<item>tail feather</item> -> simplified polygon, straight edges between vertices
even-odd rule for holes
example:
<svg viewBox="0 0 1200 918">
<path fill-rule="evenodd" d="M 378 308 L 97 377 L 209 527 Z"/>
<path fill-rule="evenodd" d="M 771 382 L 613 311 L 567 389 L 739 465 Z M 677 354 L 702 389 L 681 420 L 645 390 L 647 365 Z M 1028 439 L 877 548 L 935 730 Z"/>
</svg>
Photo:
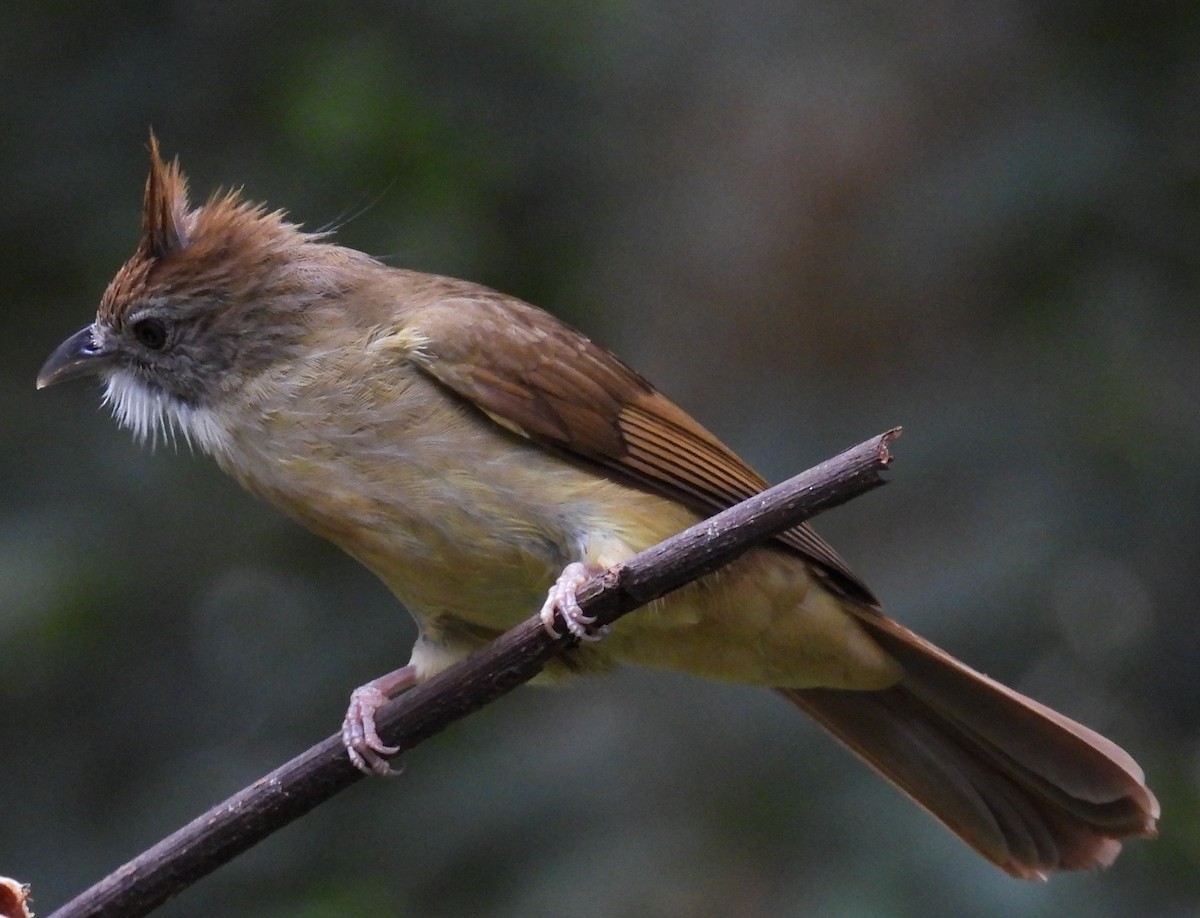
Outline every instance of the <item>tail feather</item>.
<svg viewBox="0 0 1200 918">
<path fill-rule="evenodd" d="M 1155 835 L 1159 807 L 1135 761 L 1118 746 L 1093 731 L 975 671 L 887 618 L 864 612 L 862 622 L 905 668 L 905 677 L 897 686 L 881 691 L 850 691 L 826 689 L 779 689 L 782 695 L 809 715 L 985 857 L 1010 874 L 1027 879 L 1044 879 L 1050 871 L 1087 869 L 1110 865 L 1119 853 L 1122 837 Z"/>
</svg>

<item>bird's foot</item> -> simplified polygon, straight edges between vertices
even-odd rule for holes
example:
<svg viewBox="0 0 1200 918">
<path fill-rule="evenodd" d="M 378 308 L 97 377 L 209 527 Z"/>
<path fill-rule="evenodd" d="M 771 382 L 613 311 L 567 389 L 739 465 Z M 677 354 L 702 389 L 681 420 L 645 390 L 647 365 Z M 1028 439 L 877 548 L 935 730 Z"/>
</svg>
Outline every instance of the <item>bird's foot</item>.
<svg viewBox="0 0 1200 918">
<path fill-rule="evenodd" d="M 593 576 L 606 569 L 600 564 L 573 562 L 566 566 L 548 592 L 547 598 L 540 612 L 542 623 L 548 634 L 556 638 L 561 635 L 555 626 L 555 616 L 557 612 L 571 634 L 581 641 L 596 642 L 608 631 L 607 625 L 595 633 L 589 629 L 596 619 L 584 613 L 577 600 L 577 590 Z"/>
<path fill-rule="evenodd" d="M 401 668 L 354 690 L 351 695 L 350 702 L 341 732 L 343 744 L 353 765 L 367 775 L 392 776 L 400 772 L 391 767 L 387 758 L 399 752 L 399 747 L 384 744 L 376 731 L 375 714 L 393 695 L 416 682 L 416 669 L 411 663 Z"/>
</svg>

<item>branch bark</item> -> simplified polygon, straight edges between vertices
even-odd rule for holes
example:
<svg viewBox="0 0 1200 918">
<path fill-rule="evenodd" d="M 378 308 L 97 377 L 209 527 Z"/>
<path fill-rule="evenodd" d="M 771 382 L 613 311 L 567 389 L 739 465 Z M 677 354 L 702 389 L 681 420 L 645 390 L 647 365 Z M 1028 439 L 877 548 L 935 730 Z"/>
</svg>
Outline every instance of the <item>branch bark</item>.
<svg viewBox="0 0 1200 918">
<path fill-rule="evenodd" d="M 139 918 L 250 847 L 365 776 L 350 764 L 337 734 L 316 745 L 156 844 L 54 912 L 50 918 Z M 901 433 L 898 428 L 870 439 L 822 464 L 733 507 L 592 578 L 579 592 L 580 607 L 603 625 L 735 559 L 747 549 L 817 514 L 885 483 L 881 475 L 891 461 L 887 445 Z M 554 655 L 564 652 L 577 642 L 569 636 L 550 638 L 536 614 L 464 660 L 394 699 L 377 714 L 381 739 L 406 751 L 458 720 L 533 678 Z"/>
</svg>

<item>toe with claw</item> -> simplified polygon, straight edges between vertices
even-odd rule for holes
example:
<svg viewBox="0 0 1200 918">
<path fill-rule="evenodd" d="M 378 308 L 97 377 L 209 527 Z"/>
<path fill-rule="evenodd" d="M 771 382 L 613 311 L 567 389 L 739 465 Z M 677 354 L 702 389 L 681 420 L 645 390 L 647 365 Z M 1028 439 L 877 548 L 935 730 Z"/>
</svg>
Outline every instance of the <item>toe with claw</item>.
<svg viewBox="0 0 1200 918">
<path fill-rule="evenodd" d="M 559 637 L 560 633 L 555 626 L 555 616 L 557 612 L 571 634 L 581 641 L 592 642 L 599 641 L 606 631 L 607 626 L 595 634 L 589 629 L 596 619 L 584 613 L 577 600 L 577 590 L 593 576 L 605 570 L 602 565 L 575 562 L 568 564 L 548 592 L 547 598 L 539 613 L 545 630 L 553 637 Z"/>
<path fill-rule="evenodd" d="M 413 684 L 416 679 L 415 668 L 409 665 L 360 687 L 353 692 L 341 732 L 342 740 L 352 764 L 362 772 L 382 776 L 390 776 L 400 773 L 391 767 L 387 759 L 400 751 L 400 747 L 385 744 L 378 735 L 375 720 L 376 712 L 397 692 Z"/>
</svg>

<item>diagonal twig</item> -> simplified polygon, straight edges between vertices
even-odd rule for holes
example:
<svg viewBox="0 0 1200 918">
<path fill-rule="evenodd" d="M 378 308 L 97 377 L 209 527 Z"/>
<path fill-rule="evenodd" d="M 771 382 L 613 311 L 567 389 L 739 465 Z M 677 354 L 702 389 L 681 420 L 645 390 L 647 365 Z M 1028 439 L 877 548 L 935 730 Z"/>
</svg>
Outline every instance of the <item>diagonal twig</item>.
<svg viewBox="0 0 1200 918">
<path fill-rule="evenodd" d="M 332 736 L 270 773 L 153 846 L 54 912 L 49 918 L 137 918 L 144 915 L 212 871 L 363 777 L 349 762 L 339 736 Z M 881 475 L 891 460 L 887 445 L 901 433 L 897 428 L 867 441 L 818 466 L 714 516 L 596 576 L 579 590 L 579 606 L 601 626 L 733 560 L 752 546 L 885 482 Z M 550 637 L 537 614 L 465 659 L 393 700 L 376 715 L 381 739 L 405 751 L 537 675 L 549 659 L 577 643 L 571 636 Z"/>
</svg>

